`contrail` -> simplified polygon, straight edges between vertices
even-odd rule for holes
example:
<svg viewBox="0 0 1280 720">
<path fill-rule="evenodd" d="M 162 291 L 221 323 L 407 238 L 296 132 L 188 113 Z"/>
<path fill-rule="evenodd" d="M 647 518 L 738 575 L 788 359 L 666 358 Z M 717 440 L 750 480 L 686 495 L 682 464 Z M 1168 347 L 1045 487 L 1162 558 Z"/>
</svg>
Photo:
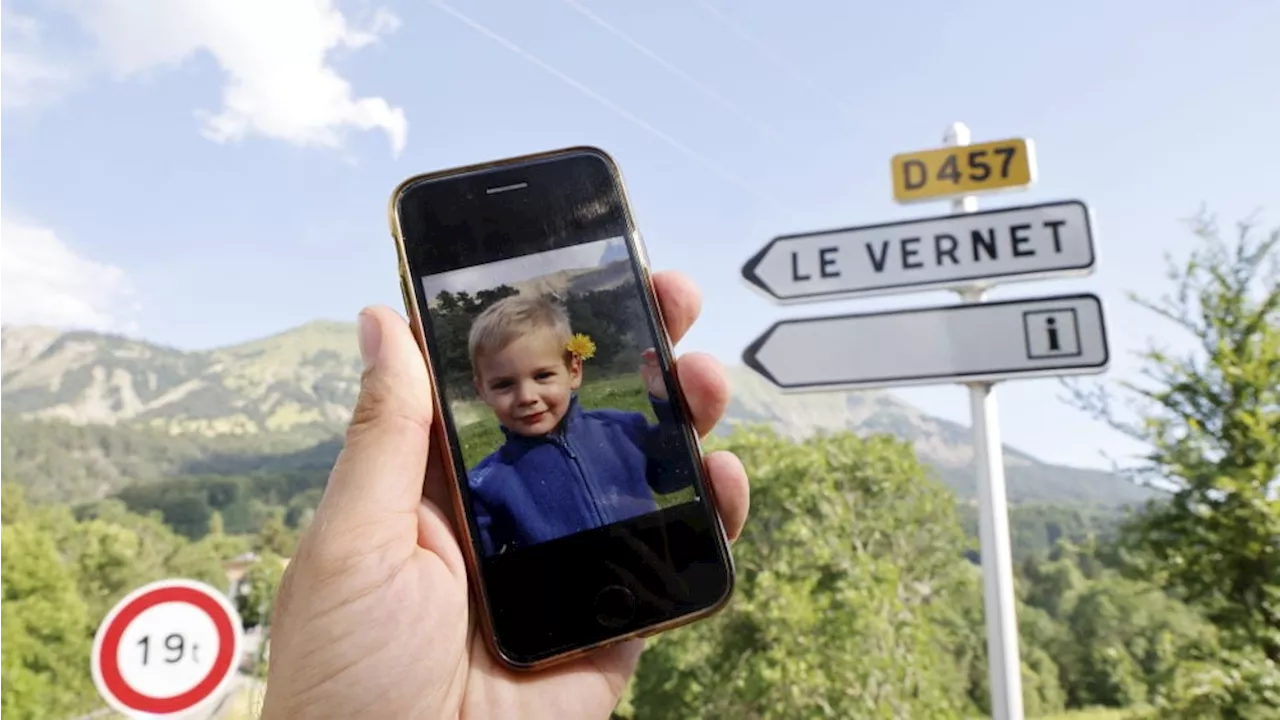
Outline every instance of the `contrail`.
<svg viewBox="0 0 1280 720">
<path fill-rule="evenodd" d="M 776 206 L 777 202 L 773 197 L 760 192 L 747 181 L 684 144 L 579 81 L 556 68 L 448 4 L 442 0 L 428 0 L 443 11 L 499 44 L 581 92 L 635 125 L 655 136 L 711 171 L 739 187 L 759 199 Z"/>
<path fill-rule="evenodd" d="M 669 72 L 685 81 L 689 85 L 751 125 L 757 130 L 772 137 L 777 137 L 778 133 L 745 110 L 720 94 L 712 88 L 679 68 L 628 34 L 581 5 L 577 0 L 563 0 L 578 12 L 609 32 L 617 36 L 636 50 L 660 65 Z"/>
</svg>

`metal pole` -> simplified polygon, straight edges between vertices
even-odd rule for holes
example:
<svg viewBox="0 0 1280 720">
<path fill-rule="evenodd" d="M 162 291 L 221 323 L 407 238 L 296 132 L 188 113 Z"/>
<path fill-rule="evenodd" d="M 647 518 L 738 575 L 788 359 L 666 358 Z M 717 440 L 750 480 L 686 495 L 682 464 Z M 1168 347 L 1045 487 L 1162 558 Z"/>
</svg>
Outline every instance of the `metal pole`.
<svg viewBox="0 0 1280 720">
<path fill-rule="evenodd" d="M 993 382 L 967 383 L 969 388 L 979 507 L 979 525 L 981 564 L 984 583 L 984 611 L 987 633 L 988 667 L 992 712 L 995 720 L 1024 720 L 1010 534 L 1008 523 L 1006 485 L 997 399 Z M 967 146 L 971 139 L 969 127 L 956 121 L 943 136 L 947 146 Z M 974 286 L 958 291 L 964 303 L 978 303 L 985 301 L 986 287 Z M 953 213 L 977 211 L 977 197 L 965 196 L 952 201 Z"/>
</svg>

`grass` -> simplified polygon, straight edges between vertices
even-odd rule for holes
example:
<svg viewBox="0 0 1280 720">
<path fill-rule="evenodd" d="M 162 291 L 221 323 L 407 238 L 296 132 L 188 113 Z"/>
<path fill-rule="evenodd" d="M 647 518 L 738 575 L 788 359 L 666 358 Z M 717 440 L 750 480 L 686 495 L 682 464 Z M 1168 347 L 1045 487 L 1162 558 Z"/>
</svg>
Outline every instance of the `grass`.
<svg viewBox="0 0 1280 720">
<path fill-rule="evenodd" d="M 585 409 L 610 409 L 643 413 L 651 424 L 657 422 L 643 380 L 635 372 L 585 382 L 578 391 L 579 401 Z M 451 407 L 454 417 L 461 423 L 463 418 L 476 418 L 471 422 L 459 427 L 458 435 L 466 468 L 470 468 L 501 445 L 504 437 L 490 410 L 478 401 L 454 403 Z M 654 495 L 660 507 L 666 507 L 693 499 L 693 489 L 689 488 L 669 495 Z"/>
</svg>

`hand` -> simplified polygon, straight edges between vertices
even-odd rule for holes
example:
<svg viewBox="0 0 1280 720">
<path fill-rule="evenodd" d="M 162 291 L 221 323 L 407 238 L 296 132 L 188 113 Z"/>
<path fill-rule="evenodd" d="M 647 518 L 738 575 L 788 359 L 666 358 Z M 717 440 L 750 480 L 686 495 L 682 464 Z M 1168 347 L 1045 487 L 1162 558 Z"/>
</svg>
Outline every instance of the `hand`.
<svg viewBox="0 0 1280 720">
<path fill-rule="evenodd" d="M 640 372 L 649 394 L 662 401 L 668 400 L 667 387 L 659 365 L 656 351 L 651 347 L 641 353 L 642 362 L 640 368 Z"/>
<path fill-rule="evenodd" d="M 430 442 L 433 417 L 429 378 L 420 352 L 406 323 L 390 309 L 377 308 L 361 313 L 360 343 L 366 366 L 361 391 L 342 449 L 316 513 L 282 579 L 273 618 L 271 655 L 263 717 L 492 718 L 607 719 L 636 666 L 644 641 L 629 641 L 536 674 L 511 672 L 491 657 L 468 603 L 467 569 L 448 514 L 451 503 L 438 446 Z M 727 384 L 714 358 L 692 353 L 678 360 L 676 371 L 699 433 L 705 437 L 723 413 L 730 395 Z M 739 535 L 748 513 L 748 481 L 742 463 L 730 453 L 708 453 L 705 466 L 730 540 Z M 700 297 L 695 285 L 678 274 L 662 273 L 653 278 L 672 342 L 683 336 L 700 312 Z"/>
</svg>

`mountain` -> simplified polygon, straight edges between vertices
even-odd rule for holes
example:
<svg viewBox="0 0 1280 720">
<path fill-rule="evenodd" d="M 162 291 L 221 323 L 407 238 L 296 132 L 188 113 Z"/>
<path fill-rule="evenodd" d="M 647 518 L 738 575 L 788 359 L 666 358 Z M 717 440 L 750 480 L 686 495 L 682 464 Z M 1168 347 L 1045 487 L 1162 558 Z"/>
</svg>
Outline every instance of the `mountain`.
<svg viewBox="0 0 1280 720">
<path fill-rule="evenodd" d="M 632 278 L 631 264 L 624 254 L 623 260 L 611 260 L 603 259 L 600 265 L 586 268 L 575 268 L 541 275 L 529 280 L 510 282 L 510 286 L 522 294 L 563 296 L 571 294 L 582 294 L 614 288 Z M 437 307 L 440 302 L 439 294 L 428 299 L 428 308 Z"/>
<path fill-rule="evenodd" d="M 560 296 L 571 294 L 581 294 L 614 288 L 632 277 L 630 263 L 625 260 L 609 262 L 596 267 L 566 270 L 540 276 L 534 280 L 512 283 L 515 288 L 524 294 L 548 294 Z"/>
<path fill-rule="evenodd" d="M 81 331 L 58 333 L 45 328 L 5 327 L 0 338 L 3 362 L 3 414 L 28 419 L 62 420 L 74 425 L 120 425 L 147 428 L 171 435 L 249 435 L 279 431 L 309 431 L 326 436 L 345 421 L 358 387 L 360 363 L 351 325 L 332 322 L 314 322 L 272 337 L 204 352 L 186 352 L 120 336 Z"/>
<path fill-rule="evenodd" d="M 150 482 L 174 475 L 240 473 L 266 469 L 322 470 L 338 452 L 340 434 L 358 392 L 360 365 L 353 324 L 318 321 L 263 339 L 208 351 L 187 352 L 130 338 L 84 331 L 65 332 L 33 327 L 5 327 L 1 333 L 4 473 L 31 489 L 33 499 L 74 501 L 100 498 L 132 482 Z M 966 427 L 926 414 L 889 393 L 873 392 L 785 396 L 746 368 L 729 367 L 734 394 L 718 434 L 742 424 L 766 423 L 783 435 L 799 438 L 821 431 L 885 432 L 912 441 L 920 458 L 965 500 L 974 497 L 973 450 Z M 1143 501 L 1150 493 L 1106 472 L 1044 463 L 1013 448 L 1005 448 L 1011 502 L 1065 502 L 1112 506 Z M 607 283 L 613 264 L 565 280 Z"/>
<path fill-rule="evenodd" d="M 782 434 L 798 439 L 815 433 L 848 430 L 860 433 L 884 433 L 911 441 L 918 457 L 937 472 L 940 479 L 965 499 L 976 498 L 976 471 L 969 427 L 934 417 L 888 393 L 872 391 L 795 395 L 782 394 L 756 373 L 741 367 L 727 369 L 734 392 L 718 432 L 724 432 L 735 425 L 766 423 Z M 1140 504 L 1154 494 L 1110 472 L 1047 463 L 1005 444 L 1004 457 L 1009 499 L 1012 503 L 1065 502 L 1111 506 Z"/>
</svg>

